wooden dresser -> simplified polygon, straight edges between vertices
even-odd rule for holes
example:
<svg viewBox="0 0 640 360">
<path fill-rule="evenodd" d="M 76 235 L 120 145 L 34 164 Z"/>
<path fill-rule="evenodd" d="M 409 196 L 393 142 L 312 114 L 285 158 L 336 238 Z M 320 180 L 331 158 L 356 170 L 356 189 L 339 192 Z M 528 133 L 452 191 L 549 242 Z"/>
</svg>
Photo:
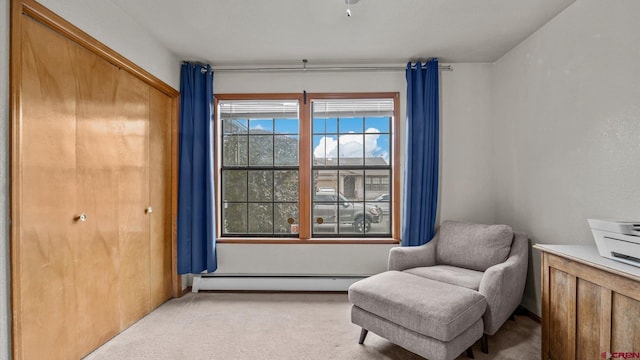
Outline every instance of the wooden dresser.
<svg viewBox="0 0 640 360">
<path fill-rule="evenodd" d="M 599 255 L 595 246 L 561 245 L 539 245 L 533 246 L 542 252 L 542 359 L 602 359 L 602 352 L 613 353 L 614 358 L 622 353 L 640 358 L 640 268 L 610 260 Z"/>
</svg>

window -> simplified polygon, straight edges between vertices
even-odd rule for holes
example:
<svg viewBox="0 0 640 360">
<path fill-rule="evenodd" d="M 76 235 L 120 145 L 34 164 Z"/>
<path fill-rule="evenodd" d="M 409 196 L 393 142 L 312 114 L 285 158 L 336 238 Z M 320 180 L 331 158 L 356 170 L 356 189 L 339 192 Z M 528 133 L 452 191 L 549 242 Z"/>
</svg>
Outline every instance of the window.
<svg viewBox="0 0 640 360">
<path fill-rule="evenodd" d="M 381 193 L 388 193 L 383 196 L 381 194 L 381 199 L 386 199 L 388 202 L 389 184 L 389 178 L 385 176 L 370 176 L 365 179 L 365 190 L 372 193 L 376 192 Z"/>
<path fill-rule="evenodd" d="M 216 113 L 218 146 L 216 157 L 216 172 L 218 188 L 218 235 L 221 241 L 297 241 L 301 240 L 336 241 L 395 241 L 399 236 L 397 205 L 392 201 L 397 195 L 397 133 L 397 93 L 375 93 L 371 94 L 309 94 L 305 97 L 297 94 L 241 95 L 216 95 Z"/>
<path fill-rule="evenodd" d="M 298 174 L 299 170 L 299 108 L 297 101 L 241 101 L 221 101 L 218 105 L 219 120 L 222 126 L 222 164 L 221 168 L 222 214 L 222 236 L 238 235 L 251 236 L 259 235 L 278 236 L 288 236 L 297 233 L 299 198 Z"/>
<path fill-rule="evenodd" d="M 388 185 L 392 174 L 391 158 L 391 129 L 393 128 L 394 102 L 392 98 L 371 99 L 319 99 L 311 101 L 313 142 L 312 147 L 312 172 L 315 194 L 312 215 L 314 223 L 312 236 L 316 237 L 333 236 L 391 236 L 391 220 L 388 213 L 384 214 L 383 207 L 389 210 L 389 205 L 375 199 L 385 192 L 389 192 L 388 186 L 372 188 L 371 184 L 384 182 Z M 329 201 L 320 199 L 319 194 L 334 194 L 333 199 Z"/>
</svg>

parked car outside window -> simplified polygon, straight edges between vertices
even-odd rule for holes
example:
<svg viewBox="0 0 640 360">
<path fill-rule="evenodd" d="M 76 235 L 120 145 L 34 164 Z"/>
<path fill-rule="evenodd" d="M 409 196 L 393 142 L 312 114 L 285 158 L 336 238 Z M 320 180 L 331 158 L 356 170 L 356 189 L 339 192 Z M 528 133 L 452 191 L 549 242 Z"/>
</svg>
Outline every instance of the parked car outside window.
<svg viewBox="0 0 640 360">
<path fill-rule="evenodd" d="M 353 202 L 349 200 L 341 194 L 332 189 L 321 188 L 315 193 L 314 200 L 314 226 L 318 227 L 327 224 L 332 226 L 345 224 L 352 225 L 354 230 L 359 233 L 367 233 L 371 228 L 371 223 L 380 223 L 383 218 L 383 210 L 379 207 L 375 205 L 358 202 Z"/>
<path fill-rule="evenodd" d="M 381 208 L 384 214 L 389 214 L 390 208 L 390 195 L 388 194 L 381 194 L 373 200 L 379 208 Z"/>
</svg>

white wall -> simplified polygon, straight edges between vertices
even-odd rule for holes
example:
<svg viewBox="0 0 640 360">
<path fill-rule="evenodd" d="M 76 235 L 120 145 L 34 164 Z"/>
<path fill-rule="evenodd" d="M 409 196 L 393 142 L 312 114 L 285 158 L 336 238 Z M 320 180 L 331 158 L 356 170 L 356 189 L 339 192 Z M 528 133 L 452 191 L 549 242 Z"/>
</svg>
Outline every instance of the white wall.
<svg viewBox="0 0 640 360">
<path fill-rule="evenodd" d="M 492 96 L 490 92 L 493 64 L 454 64 L 454 72 L 441 72 L 441 164 L 439 212 L 439 220 L 457 220 L 470 222 L 492 224 L 495 219 L 494 199 L 493 164 Z"/>
<path fill-rule="evenodd" d="M 176 89 L 179 89 L 179 66 L 181 59 L 179 59 L 121 9 L 111 1 L 97 0 L 38 0 L 41 4 L 128 59 Z"/>
<path fill-rule="evenodd" d="M 441 71 L 441 116 L 442 158 L 440 207 L 439 218 L 494 223 L 493 184 L 491 164 L 492 141 L 490 101 L 490 85 L 492 69 L 491 64 L 453 64 L 454 72 Z M 369 275 L 386 270 L 387 253 L 391 245 L 296 245 L 218 244 L 219 269 L 216 274 L 285 274 L 308 275 Z M 401 105 L 401 123 L 404 124 L 406 105 L 406 83 L 404 71 L 389 71 L 385 72 L 285 73 L 214 73 L 214 93 L 243 93 L 308 92 L 353 92 L 396 91 L 400 93 Z"/>
<path fill-rule="evenodd" d="M 493 88 L 495 116 L 496 222 L 509 224 L 528 233 L 534 242 L 560 244 L 593 244 L 586 218 L 640 219 L 640 79 L 640 23 L 636 17 L 640 12 L 640 2 L 635 0 L 581 0 L 574 3 L 522 43 L 513 49 L 495 63 Z M 524 303 L 529 309 L 540 313 L 539 253 L 534 251 Z"/>
<path fill-rule="evenodd" d="M 10 297 L 9 287 L 10 283 L 9 242 L 9 176 L 8 172 L 9 158 L 9 109 L 8 105 L 9 73 L 9 48 L 10 0 L 0 0 L 0 155 L 0 200 L 0 359 L 10 359 L 10 309 L 9 305 Z"/>
</svg>

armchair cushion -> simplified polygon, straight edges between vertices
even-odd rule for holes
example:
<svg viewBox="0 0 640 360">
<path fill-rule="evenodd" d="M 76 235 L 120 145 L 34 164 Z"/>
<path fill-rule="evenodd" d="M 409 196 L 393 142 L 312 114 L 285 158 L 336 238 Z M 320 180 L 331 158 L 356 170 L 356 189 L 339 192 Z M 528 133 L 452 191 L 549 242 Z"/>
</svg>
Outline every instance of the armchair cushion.
<svg viewBox="0 0 640 360">
<path fill-rule="evenodd" d="M 444 221 L 440 228 L 438 245 L 436 249 L 436 264 L 449 265 L 484 272 L 490 267 L 505 261 L 510 253 L 513 239 L 513 229 L 507 225 L 495 225 L 473 224 L 451 221 Z"/>
<path fill-rule="evenodd" d="M 446 265 L 434 265 L 436 266 L 418 267 L 409 269 L 404 271 L 404 272 L 421 277 L 467 288 L 473 290 L 478 290 L 484 273 L 483 272 L 457 267 Z"/>
</svg>

